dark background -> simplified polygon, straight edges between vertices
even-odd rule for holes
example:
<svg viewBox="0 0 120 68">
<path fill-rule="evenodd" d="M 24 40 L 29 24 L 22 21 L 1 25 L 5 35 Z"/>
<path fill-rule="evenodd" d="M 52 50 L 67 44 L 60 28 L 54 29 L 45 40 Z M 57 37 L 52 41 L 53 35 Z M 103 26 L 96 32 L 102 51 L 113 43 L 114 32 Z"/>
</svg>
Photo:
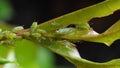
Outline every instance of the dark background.
<svg viewBox="0 0 120 68">
<path fill-rule="evenodd" d="M 12 19 L 8 21 L 8 23 L 16 25 L 22 25 L 26 28 L 27 28 L 31 25 L 33 21 L 38 21 L 36 22 L 41 23 L 51 19 L 62 15 L 79 9 L 95 4 L 100 2 L 104 0 L 10 0 L 10 1 L 12 4 L 14 11 L 14 16 L 13 14 Z M 108 47 L 103 44 L 97 43 L 88 42 L 84 42 L 76 43 L 81 56 L 82 57 L 89 60 L 97 62 L 103 62 L 108 61 L 115 58 L 120 58 L 120 40 L 118 40 L 114 42 L 111 47 Z M 89 21 L 91 27 L 93 27 L 97 32 L 101 33 L 111 26 L 111 25 L 119 19 L 120 19 L 120 11 L 116 11 L 115 13 L 109 16 L 101 18 L 96 18 Z M 66 65 L 71 65 L 71 66 L 73 65 L 67 62 L 69 61 L 67 61 L 60 56 L 56 55 L 56 62 L 57 62 L 59 66 L 59 64 Z"/>
</svg>

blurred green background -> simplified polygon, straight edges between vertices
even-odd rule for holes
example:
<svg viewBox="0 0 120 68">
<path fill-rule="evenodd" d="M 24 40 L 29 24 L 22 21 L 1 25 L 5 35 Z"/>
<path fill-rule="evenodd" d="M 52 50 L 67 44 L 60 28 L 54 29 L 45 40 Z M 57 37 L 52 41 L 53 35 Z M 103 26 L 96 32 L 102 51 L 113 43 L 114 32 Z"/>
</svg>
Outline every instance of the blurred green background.
<svg viewBox="0 0 120 68">
<path fill-rule="evenodd" d="M 10 20 L 13 14 L 13 8 L 9 0 L 0 0 L 0 20 L 7 21 L 5 20 Z"/>
</svg>

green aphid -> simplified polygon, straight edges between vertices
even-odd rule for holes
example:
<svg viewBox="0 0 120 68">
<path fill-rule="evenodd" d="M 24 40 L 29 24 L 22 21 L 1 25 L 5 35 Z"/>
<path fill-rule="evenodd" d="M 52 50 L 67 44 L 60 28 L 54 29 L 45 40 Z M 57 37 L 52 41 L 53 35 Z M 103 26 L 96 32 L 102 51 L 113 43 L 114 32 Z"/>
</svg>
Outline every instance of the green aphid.
<svg viewBox="0 0 120 68">
<path fill-rule="evenodd" d="M 10 39 L 12 39 L 16 37 L 16 34 L 9 31 L 3 31 L 2 34 L 5 38 Z"/>
<path fill-rule="evenodd" d="M 13 28 L 12 32 L 16 32 L 24 29 L 23 26 L 18 26 L 14 28 Z"/>
<path fill-rule="evenodd" d="M 2 32 L 2 34 L 3 34 L 5 38 L 9 39 L 10 31 L 6 31 L 8 30 Z"/>
<path fill-rule="evenodd" d="M 46 31 L 42 29 L 37 29 L 36 32 L 40 33 L 44 33 L 42 34 L 46 33 Z"/>
<path fill-rule="evenodd" d="M 90 27 L 88 23 L 84 23 L 82 24 L 78 24 L 77 23 L 76 28 L 88 29 L 90 28 Z"/>
<path fill-rule="evenodd" d="M 25 37 L 29 37 L 30 36 L 30 32 L 24 32 L 23 35 Z"/>
<path fill-rule="evenodd" d="M 16 36 L 16 34 L 14 33 L 10 33 L 9 35 L 9 39 L 14 39 Z"/>
<path fill-rule="evenodd" d="M 30 31 L 33 32 L 36 30 L 37 26 L 37 22 L 33 22 L 33 23 L 30 28 Z"/>
<path fill-rule="evenodd" d="M 41 36 L 41 34 L 39 33 L 32 33 L 32 36 L 36 38 L 40 38 Z"/>
</svg>

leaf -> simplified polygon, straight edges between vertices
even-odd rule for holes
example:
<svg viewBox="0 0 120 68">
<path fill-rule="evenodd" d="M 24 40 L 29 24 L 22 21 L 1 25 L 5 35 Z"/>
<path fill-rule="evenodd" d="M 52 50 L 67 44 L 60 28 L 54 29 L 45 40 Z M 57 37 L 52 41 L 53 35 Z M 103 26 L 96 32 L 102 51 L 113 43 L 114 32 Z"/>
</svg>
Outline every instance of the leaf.
<svg viewBox="0 0 120 68">
<path fill-rule="evenodd" d="M 62 55 L 68 56 L 77 57 L 79 58 L 80 57 L 77 51 L 76 50 L 75 45 L 65 40 L 61 41 L 60 40 L 56 41 L 51 39 L 44 39 L 46 40 L 41 40 L 40 45 L 41 45 L 47 48 L 52 49 L 52 51 L 53 51 Z M 74 52 L 75 52 L 75 53 L 74 54 Z"/>
<path fill-rule="evenodd" d="M 53 54 L 54 53 L 52 53 L 47 49 L 41 46 L 39 47 L 38 56 L 38 63 L 40 68 L 55 68 L 54 58 L 55 58 Z"/>
<path fill-rule="evenodd" d="M 61 41 L 61 40 L 54 41 L 56 40 L 50 39 L 43 39 L 45 40 L 41 40 L 40 44 L 39 42 L 40 45 L 45 47 L 58 54 L 66 58 L 66 59 L 68 58 L 75 59 L 73 58 L 79 59 L 80 57 L 80 56 L 74 44 L 71 43 L 65 40 Z"/>
<path fill-rule="evenodd" d="M 4 45 L 0 45 L 0 64 L 13 63 L 13 62 L 7 59 L 6 58 L 7 55 L 5 54 L 7 54 L 9 49 L 11 48 Z"/>
<path fill-rule="evenodd" d="M 119 9 L 120 9 L 120 0 L 107 0 L 102 2 L 89 7 L 81 9 L 71 13 L 67 14 L 51 20 L 39 25 L 38 28 L 43 29 L 47 31 L 48 31 L 45 35 L 45 36 L 50 37 L 60 38 L 63 39 L 71 40 L 75 41 L 73 40 L 81 41 L 81 40 L 94 42 L 105 43 L 107 45 L 109 45 L 114 41 L 118 39 L 118 37 L 114 37 L 116 35 L 112 35 L 111 36 L 104 33 L 100 34 L 100 35 L 89 27 L 87 22 L 91 19 L 93 18 L 106 16 L 111 14 L 115 11 Z M 66 31 L 65 32 L 66 34 L 57 35 L 56 32 L 57 31 L 63 29 L 61 30 L 65 30 L 67 29 L 63 27 L 68 27 L 66 26 L 70 25 L 73 24 L 78 25 L 82 27 L 82 29 L 73 29 L 69 28 L 72 30 Z M 87 23 L 86 25 L 82 25 L 86 23 Z M 112 37 L 113 37 L 115 38 L 113 40 Z M 108 39 L 109 38 L 109 40 L 104 40 L 107 39 Z M 86 28 L 88 29 L 83 29 Z M 119 34 L 115 34 L 117 35 Z M 108 35 L 109 37 L 107 37 Z"/>
<path fill-rule="evenodd" d="M 100 68 L 120 68 L 120 64 L 118 63 L 120 63 L 120 59 L 115 59 L 107 62 L 101 63 L 100 63 L 89 61 L 85 59 L 81 58 L 76 48 L 75 49 L 75 45 L 65 40 L 62 41 L 58 40 L 57 41 L 49 39 L 45 39 L 40 42 L 39 43 L 40 45 L 45 47 L 58 54 L 62 56 L 72 63 L 76 66 L 78 67 L 76 68 L 97 68 L 95 67 Z"/>
<path fill-rule="evenodd" d="M 5 58 L 6 56 L 6 54 L 9 48 L 8 48 L 4 46 L 0 45 L 0 57 Z"/>
<path fill-rule="evenodd" d="M 88 38 L 95 37 L 99 35 L 100 34 L 96 32 L 91 28 L 88 29 L 84 28 L 62 28 L 54 32 L 50 32 L 46 34 L 43 35 L 46 36 L 54 38 L 65 39 L 72 41 L 82 41 L 80 40 L 91 41 L 89 40 L 88 39 Z"/>
<path fill-rule="evenodd" d="M 115 40 L 119 38 L 119 33 L 116 33 L 116 32 L 120 30 L 115 26 L 114 25 L 109 29 L 105 32 L 101 34 L 99 34 L 93 30 L 91 29 L 88 30 L 86 29 L 67 28 L 64 27 L 68 27 L 66 26 L 73 24 L 77 25 L 76 24 L 82 25 L 82 24 L 87 22 L 91 19 L 97 17 L 101 17 L 106 16 L 111 14 L 115 11 L 119 9 L 120 9 L 120 0 L 107 0 L 103 2 L 86 8 L 70 13 L 62 16 L 55 19 L 51 20 L 39 25 L 38 28 L 46 30 L 48 33 L 44 36 L 51 37 L 52 37 L 71 40 L 82 40 L 95 42 L 99 42 L 107 44 L 107 45 L 112 43 Z M 41 45 L 60 55 L 62 56 L 79 68 L 111 68 L 120 68 L 120 59 L 117 59 L 113 60 L 103 63 L 99 63 L 86 60 L 80 57 L 78 52 L 76 48 L 75 49 L 75 45 L 67 41 L 56 40 L 50 39 L 45 39 L 41 41 L 40 44 Z M 118 30 L 116 30 L 115 31 L 116 27 Z M 112 32 L 111 30 L 115 30 Z M 89 28 L 91 27 L 86 27 Z M 113 37 L 116 36 L 118 37 Z M 115 34 L 113 33 L 115 32 Z"/>
<path fill-rule="evenodd" d="M 37 62 L 37 48 L 36 44 L 33 43 L 27 40 L 23 39 L 24 40 L 19 41 L 21 40 L 17 41 L 16 41 L 15 45 L 16 43 L 15 47 L 15 50 L 16 60 L 21 68 L 39 68 Z"/>
<path fill-rule="evenodd" d="M 89 7 L 81 9 L 71 13 L 67 14 L 51 20 L 46 22 L 44 22 L 44 23 L 39 25 L 38 28 L 46 30 L 48 32 L 50 32 L 58 29 L 63 28 L 71 24 L 77 24 L 82 25 L 83 23 L 87 23 L 89 20 L 93 18 L 106 16 L 111 14 L 115 11 L 119 9 L 120 9 L 119 5 L 120 7 L 120 0 L 107 0 L 102 2 Z"/>
<path fill-rule="evenodd" d="M 109 44 L 112 44 L 115 40 L 120 39 L 120 20 L 118 21 L 114 24 L 107 30 L 104 32 L 96 36 L 85 38 L 86 41 L 97 42 L 103 43 L 109 46 L 111 45 Z"/>
</svg>

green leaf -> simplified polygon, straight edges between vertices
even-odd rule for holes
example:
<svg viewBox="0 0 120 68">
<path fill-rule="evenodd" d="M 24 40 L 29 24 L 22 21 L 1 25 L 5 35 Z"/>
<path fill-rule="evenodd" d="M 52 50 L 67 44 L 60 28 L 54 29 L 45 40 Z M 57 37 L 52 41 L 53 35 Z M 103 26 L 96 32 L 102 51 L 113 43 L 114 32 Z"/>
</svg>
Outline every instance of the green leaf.
<svg viewBox="0 0 120 68">
<path fill-rule="evenodd" d="M 103 43 L 109 46 L 111 45 L 109 44 L 112 44 L 115 40 L 120 39 L 120 21 L 117 21 L 116 23 L 112 25 L 109 29 L 102 33 L 98 35 L 92 37 L 88 37 L 84 39 L 87 41 L 96 42 Z"/>
<path fill-rule="evenodd" d="M 79 61 L 81 60 L 79 59 L 75 61 L 77 62 L 75 63 L 79 63 L 75 65 L 79 68 L 97 68 L 95 67 L 100 68 L 120 68 L 120 64 L 118 63 L 120 63 L 120 59 L 115 59 L 107 62 L 101 63 L 94 62 L 88 61 L 84 59 L 82 59 L 83 62 Z"/>
<path fill-rule="evenodd" d="M 9 48 L 5 47 L 7 46 L 0 45 L 0 57 L 5 58 L 6 56 L 6 54 Z"/>
<path fill-rule="evenodd" d="M 25 39 L 17 41 L 16 41 L 15 45 L 16 43 L 15 50 L 16 60 L 21 68 L 39 68 L 37 62 L 37 48 L 36 44 L 33 43 L 27 40 L 23 40 Z"/>
<path fill-rule="evenodd" d="M 69 28 L 64 28 L 67 27 L 69 25 L 73 24 L 77 25 L 78 24 L 82 27 L 83 24 L 88 22 L 89 20 L 93 18 L 106 16 L 111 14 L 115 11 L 119 9 L 120 9 L 120 0 L 107 0 L 105 1 L 100 3 L 86 8 L 81 9 L 77 11 L 64 15 L 39 25 L 38 28 L 46 30 L 48 32 L 44 35 L 48 37 L 53 37 L 58 38 L 72 40 L 83 40 L 87 41 L 96 42 L 104 43 L 108 45 L 112 43 L 114 41 L 120 38 L 118 37 L 120 36 L 118 31 L 119 31 L 119 24 L 115 25 L 114 25 L 109 29 L 105 32 L 101 34 L 99 34 L 93 30 L 89 27 L 87 27 L 87 29 Z M 99 63 L 86 60 L 80 57 L 78 52 L 76 48 L 75 49 L 75 45 L 67 41 L 63 40 L 64 41 L 59 40 L 49 39 L 50 38 L 46 39 L 46 38 L 43 40 L 41 40 L 40 45 L 41 45 L 60 55 L 62 56 L 79 68 L 111 68 L 120 68 L 120 59 L 117 59 L 113 60 L 103 63 Z M 86 24 L 85 28 L 87 26 Z M 117 30 L 115 30 L 116 28 Z"/>
<path fill-rule="evenodd" d="M 45 48 L 41 46 L 40 46 L 38 50 L 38 63 L 40 68 L 55 68 L 54 58 L 55 58 L 52 52 Z"/>
<path fill-rule="evenodd" d="M 111 44 L 116 40 L 119 39 L 120 36 L 118 32 L 119 30 L 119 23 L 117 24 L 112 26 L 112 28 L 108 29 L 105 33 L 99 34 L 93 30 L 88 26 L 87 29 L 81 28 L 83 29 L 69 28 L 62 28 L 65 27 L 71 24 L 81 24 L 78 26 L 84 27 L 83 24 L 84 23 L 85 23 L 91 19 L 97 17 L 101 17 L 106 16 L 111 14 L 116 10 L 120 9 L 120 0 L 107 0 L 105 1 L 100 3 L 86 8 L 81 9 L 77 11 L 67 14 L 52 20 L 46 22 L 40 25 L 39 24 L 39 28 L 44 29 L 48 31 L 52 31 L 47 33 L 46 32 L 45 36 L 58 38 L 71 40 L 82 41 L 80 40 L 95 42 L 103 43 L 109 46 Z M 53 31 L 50 30 L 56 30 L 57 28 L 57 34 Z M 62 30 L 62 34 L 60 33 Z M 87 26 L 86 24 L 85 26 Z M 117 25 L 117 27 L 115 26 Z"/>
<path fill-rule="evenodd" d="M 119 5 L 120 7 L 120 0 L 105 0 L 107 1 L 102 2 L 86 8 L 81 9 L 71 13 L 67 14 L 51 20 L 39 25 L 38 28 L 46 30 L 48 32 L 56 30 L 60 28 L 62 28 L 67 26 L 71 24 L 77 24 L 82 25 L 83 23 L 87 23 L 89 20 L 93 18 L 106 16 L 111 14 L 115 11 L 119 9 L 120 9 Z"/>
<path fill-rule="evenodd" d="M 95 37 L 99 35 L 97 32 L 96 32 L 91 28 L 88 29 L 84 28 L 62 28 L 60 29 L 55 32 L 50 32 L 46 34 L 44 34 L 44 36 L 56 38 L 62 39 L 66 39 L 72 41 L 82 41 L 80 40 L 91 41 L 89 40 L 88 39 L 88 38 Z"/>
<path fill-rule="evenodd" d="M 78 59 L 80 58 L 80 56 L 74 44 L 71 43 L 65 40 L 62 41 L 60 40 L 55 41 L 54 39 L 43 39 L 45 40 L 41 40 L 40 45 L 45 47 L 58 54 L 66 58 L 67 60 L 68 58 L 75 59 L 73 58 Z M 70 61 L 71 61 L 71 60 L 70 59 Z"/>
<path fill-rule="evenodd" d="M 0 45 L 0 64 L 12 63 L 10 62 L 13 62 L 5 58 L 8 57 L 6 55 L 8 52 L 10 48 L 11 47 L 8 47 L 4 45 Z"/>
<path fill-rule="evenodd" d="M 44 35 L 48 37 L 52 37 L 64 39 L 81 41 L 81 40 L 95 42 L 106 43 L 104 44 L 109 45 L 114 41 L 118 39 L 118 37 L 114 37 L 115 35 L 111 35 L 115 39 L 111 39 L 113 38 L 109 37 L 109 39 L 110 40 L 106 40 L 104 39 L 108 39 L 107 35 L 108 36 L 111 36 L 109 35 L 103 33 L 99 35 L 98 33 L 93 30 L 88 26 L 87 27 L 88 23 L 87 22 L 91 19 L 93 18 L 106 16 L 111 14 L 115 11 L 119 9 L 120 9 L 120 0 L 107 0 L 102 2 L 89 7 L 81 9 L 71 13 L 67 14 L 51 20 L 39 25 L 38 28 L 43 29 L 47 31 L 46 35 L 45 33 Z M 66 28 L 65 28 L 63 28 L 69 25 L 73 24 L 78 25 L 78 23 L 80 27 L 82 27 L 82 29 L 80 28 L 81 29 L 72 28 L 74 29 L 68 28 L 67 29 L 69 30 L 66 31 L 65 32 Z M 56 34 L 56 30 L 57 31 L 59 32 L 60 30 L 64 30 L 63 34 L 60 35 L 60 33 L 58 34 Z M 87 24 L 85 24 L 86 22 Z M 70 30 L 69 29 L 72 29 Z"/>
<path fill-rule="evenodd" d="M 120 68 L 120 59 L 115 59 L 107 62 L 101 63 L 94 62 L 86 60 L 86 59 L 81 58 L 76 48 L 75 49 L 75 45 L 65 40 L 63 41 L 57 40 L 57 41 L 49 39 L 45 39 L 41 41 L 40 44 L 41 45 L 45 47 L 58 54 L 62 56 L 72 63 L 76 66 L 78 67 L 76 68 Z"/>
</svg>

